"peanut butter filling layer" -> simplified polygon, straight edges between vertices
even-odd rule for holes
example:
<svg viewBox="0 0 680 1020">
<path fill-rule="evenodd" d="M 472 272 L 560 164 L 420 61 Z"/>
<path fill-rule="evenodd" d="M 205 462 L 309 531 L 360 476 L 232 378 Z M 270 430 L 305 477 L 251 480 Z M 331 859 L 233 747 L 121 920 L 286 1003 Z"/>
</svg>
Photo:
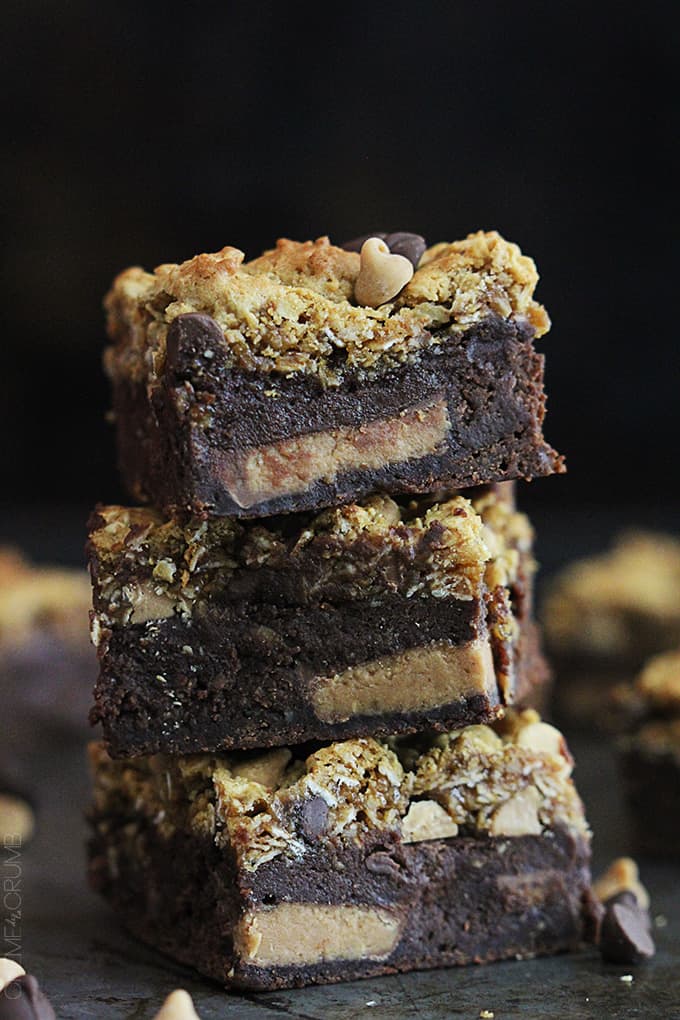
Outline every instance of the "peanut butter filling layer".
<svg viewBox="0 0 680 1020">
<path fill-rule="evenodd" d="M 400 935 L 400 919 L 386 909 L 365 906 L 295 903 L 282 903 L 272 907 L 264 907 L 248 912 L 240 922 L 235 935 L 235 948 L 244 963 L 262 967 L 315 964 L 335 960 L 380 959 L 387 957 L 394 950 Z"/>
<path fill-rule="evenodd" d="M 445 400 L 427 406 L 409 409 L 397 417 L 373 422 L 359 428 L 339 428 L 297 437 L 254 449 L 236 458 L 224 456 L 216 460 L 215 474 L 226 487 L 230 495 L 239 506 L 245 509 L 280 496 L 301 493 L 318 481 L 331 482 L 341 473 L 353 470 L 376 470 L 388 465 L 422 457 L 435 453 L 451 429 Z"/>
<path fill-rule="evenodd" d="M 350 667 L 330 677 L 315 679 L 311 699 L 318 718 L 327 723 L 343 722 L 355 715 L 372 715 L 398 711 L 403 712 L 419 711 L 482 694 L 497 702 L 498 693 L 491 649 L 488 639 L 480 639 L 458 646 L 442 641 Z"/>
</svg>

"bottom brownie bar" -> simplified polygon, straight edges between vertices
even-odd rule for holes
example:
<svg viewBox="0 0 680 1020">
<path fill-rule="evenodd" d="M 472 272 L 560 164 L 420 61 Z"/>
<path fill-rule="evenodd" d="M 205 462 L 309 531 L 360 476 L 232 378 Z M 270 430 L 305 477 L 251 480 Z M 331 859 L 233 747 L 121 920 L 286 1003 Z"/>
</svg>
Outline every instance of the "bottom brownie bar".
<svg viewBox="0 0 680 1020">
<path fill-rule="evenodd" d="M 573 948 L 590 936 L 596 914 L 590 888 L 588 828 L 571 777 L 571 760 L 560 733 L 528 711 L 514 714 L 495 726 L 474 726 L 443 736 L 390 740 L 359 739 L 322 746 L 302 760 L 288 749 L 220 757 L 155 757 L 113 761 L 100 744 L 91 746 L 95 785 L 90 854 L 90 881 L 115 907 L 130 930 L 145 941 L 231 987 L 266 989 L 354 979 L 402 971 L 540 955 Z"/>
</svg>

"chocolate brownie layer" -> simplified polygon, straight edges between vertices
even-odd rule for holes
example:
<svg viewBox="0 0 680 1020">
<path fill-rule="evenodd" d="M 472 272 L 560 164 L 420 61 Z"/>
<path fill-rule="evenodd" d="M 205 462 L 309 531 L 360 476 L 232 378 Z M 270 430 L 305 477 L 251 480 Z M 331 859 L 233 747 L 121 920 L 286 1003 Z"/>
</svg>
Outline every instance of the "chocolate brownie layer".
<svg viewBox="0 0 680 1020">
<path fill-rule="evenodd" d="M 111 834 L 91 841 L 91 885 L 109 901 L 131 933 L 169 956 L 230 987 L 263 990 L 351 980 L 411 970 L 529 958 L 578 948 L 592 927 L 589 893 L 589 852 L 585 840 L 556 832 L 541 836 L 439 839 L 408 846 L 381 844 L 376 848 L 331 850 L 329 854 L 310 855 L 304 864 L 277 862 L 243 882 L 227 859 L 206 841 L 178 835 L 165 842 L 147 832 L 142 840 L 146 862 L 131 859 L 113 818 Z M 106 854 L 117 861 L 117 871 L 111 871 Z"/>
<path fill-rule="evenodd" d="M 212 522 L 165 520 L 151 511 L 102 508 L 94 518 L 90 547 L 95 594 L 95 631 L 101 662 L 93 719 L 102 721 L 111 753 L 121 756 L 167 751 L 183 753 L 233 747 L 250 748 L 359 735 L 410 732 L 429 725 L 441 730 L 493 718 L 519 691 L 525 704 L 543 665 L 528 634 L 532 565 L 530 528 L 503 493 L 490 492 L 404 508 L 385 498 L 325 513 L 313 519 L 288 518 L 267 528 L 223 519 Z"/>
<path fill-rule="evenodd" d="M 588 832 L 570 776 L 570 760 L 560 734 L 529 712 L 508 718 L 498 732 L 476 725 L 437 741 L 384 745 L 372 740 L 334 744 L 313 753 L 303 764 L 281 749 L 265 755 L 215 759 L 158 757 L 116 763 L 94 746 L 95 802 L 91 817 L 90 878 L 134 933 L 166 953 L 229 985 L 250 988 L 281 987 L 342 980 L 406 970 L 529 956 L 574 948 L 590 934 L 596 912 L 590 892 Z"/>
<path fill-rule="evenodd" d="M 547 317 L 531 297 L 536 280 L 533 264 L 495 234 L 481 235 L 431 249 L 396 302 L 373 310 L 351 304 L 360 256 L 320 242 L 313 246 L 285 242 L 274 252 L 243 267 L 232 255 L 201 256 L 179 267 L 160 267 L 153 276 L 133 269 L 119 277 L 109 297 L 109 328 L 113 343 L 106 356 L 112 382 L 121 469 L 134 497 L 177 511 L 249 517 L 316 508 L 359 499 L 372 492 L 414 493 L 544 475 L 563 469 L 561 458 L 546 444 L 540 431 L 545 411 L 542 356 L 535 354 L 531 340 L 547 328 Z"/>
<path fill-rule="evenodd" d="M 178 618 L 159 621 L 155 626 L 137 625 L 113 633 L 101 662 L 95 718 L 101 718 L 109 747 L 116 755 L 147 754 L 162 750 L 182 753 L 232 747 L 250 748 L 316 739 L 336 739 L 368 733 L 385 735 L 431 725 L 441 729 L 491 719 L 500 712 L 502 703 L 486 636 L 483 606 L 476 602 L 407 600 L 386 596 L 377 604 L 349 603 L 305 608 L 258 605 L 201 607 L 189 627 Z"/>
</svg>

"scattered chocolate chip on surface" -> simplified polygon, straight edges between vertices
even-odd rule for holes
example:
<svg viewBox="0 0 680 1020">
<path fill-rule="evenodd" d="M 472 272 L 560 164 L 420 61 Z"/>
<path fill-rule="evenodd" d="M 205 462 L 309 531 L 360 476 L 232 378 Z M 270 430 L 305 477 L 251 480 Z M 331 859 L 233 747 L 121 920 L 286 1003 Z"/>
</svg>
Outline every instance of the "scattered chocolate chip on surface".
<svg viewBox="0 0 680 1020">
<path fill-rule="evenodd" d="M 638 912 L 643 920 L 648 931 L 652 931 L 652 919 L 648 910 L 641 904 L 632 890 L 622 890 L 605 901 L 604 905 L 605 909 L 611 908 L 615 905 L 620 904 Z"/>
<path fill-rule="evenodd" d="M 23 974 L 5 986 L 0 995 L 0 1020 L 56 1020 L 55 1013 L 49 1001 L 41 990 L 37 981 L 32 975 Z"/>
<path fill-rule="evenodd" d="M 655 946 L 648 929 L 648 918 L 645 911 L 640 909 L 636 904 L 631 906 L 620 902 L 614 902 L 606 908 L 601 928 L 600 939 L 600 950 L 604 961 L 613 963 L 628 964 L 640 963 L 652 957 L 655 952 Z"/>
</svg>

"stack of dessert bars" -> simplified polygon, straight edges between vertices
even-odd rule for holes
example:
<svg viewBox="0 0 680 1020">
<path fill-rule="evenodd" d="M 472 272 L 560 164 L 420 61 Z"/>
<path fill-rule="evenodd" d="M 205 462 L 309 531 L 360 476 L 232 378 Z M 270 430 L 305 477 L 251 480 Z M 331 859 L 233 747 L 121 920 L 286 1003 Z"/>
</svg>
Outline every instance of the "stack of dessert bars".
<svg viewBox="0 0 680 1020">
<path fill-rule="evenodd" d="M 89 550 L 94 593 L 93 634 L 101 659 L 92 718 L 103 726 L 104 742 L 92 746 L 91 881 L 139 938 L 231 987 L 262 989 L 350 979 L 406 970 L 547 954 L 573 947 L 589 937 L 595 914 L 590 888 L 589 831 L 571 776 L 572 761 L 561 734 L 536 713 L 547 678 L 532 610 L 532 530 L 514 504 L 514 481 L 563 471 L 561 458 L 543 441 L 543 359 L 533 347 L 550 322 L 532 295 L 538 278 L 533 262 L 496 233 L 479 233 L 428 248 L 417 234 L 377 234 L 346 244 L 284 241 L 250 263 L 237 248 L 119 275 L 107 300 L 110 339 L 105 363 L 112 382 L 120 468 L 138 507 L 100 506 L 91 519 Z"/>
</svg>

